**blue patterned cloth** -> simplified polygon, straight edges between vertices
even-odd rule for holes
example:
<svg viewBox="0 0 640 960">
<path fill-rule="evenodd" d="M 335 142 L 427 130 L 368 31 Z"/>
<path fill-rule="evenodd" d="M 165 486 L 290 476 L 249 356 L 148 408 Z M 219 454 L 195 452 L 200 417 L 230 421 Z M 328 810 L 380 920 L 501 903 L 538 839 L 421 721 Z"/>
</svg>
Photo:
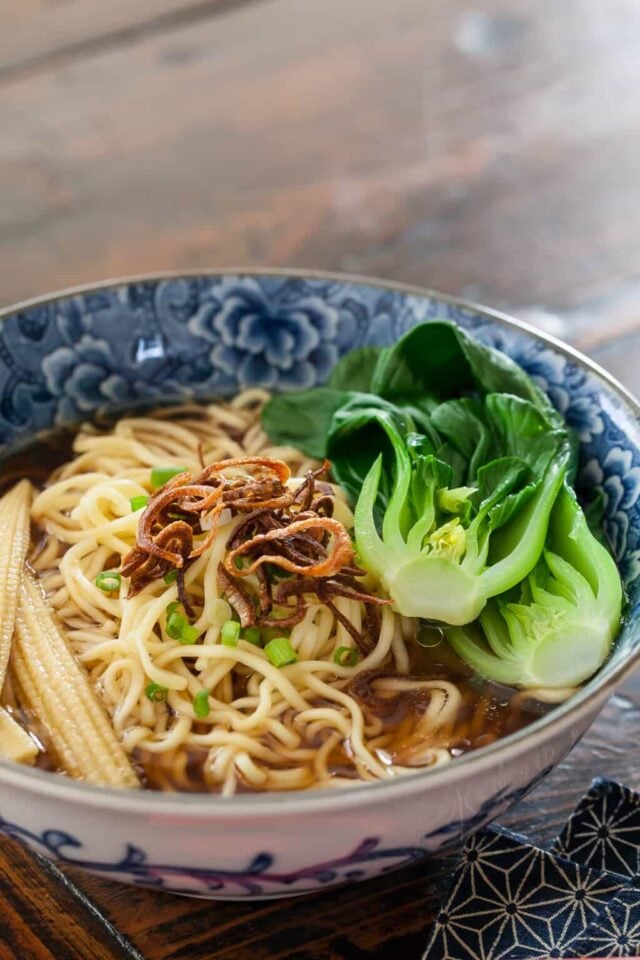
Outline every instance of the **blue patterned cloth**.
<svg viewBox="0 0 640 960">
<path fill-rule="evenodd" d="M 640 955 L 640 795 L 611 781 L 597 779 L 573 813 L 551 851 L 540 850 L 523 837 L 497 827 L 483 830 L 467 842 L 447 900 L 437 917 L 423 960 L 529 960 L 533 958 L 604 957 L 636 957 Z"/>
</svg>

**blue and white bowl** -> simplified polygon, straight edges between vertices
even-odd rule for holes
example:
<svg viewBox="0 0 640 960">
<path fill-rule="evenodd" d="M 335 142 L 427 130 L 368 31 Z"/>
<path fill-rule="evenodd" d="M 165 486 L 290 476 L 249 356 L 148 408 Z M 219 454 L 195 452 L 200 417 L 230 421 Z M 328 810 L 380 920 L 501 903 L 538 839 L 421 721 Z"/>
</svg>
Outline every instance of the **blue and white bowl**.
<svg viewBox="0 0 640 960">
<path fill-rule="evenodd" d="M 628 591 L 630 609 L 610 662 L 574 698 L 524 730 L 445 766 L 384 783 L 364 784 L 345 790 L 247 796 L 173 795 L 97 788 L 55 775 L 0 762 L 0 831 L 21 840 L 45 856 L 109 878 L 207 898 L 283 897 L 373 876 L 414 861 L 453 842 L 491 820 L 530 789 L 565 756 L 588 727 L 616 685 L 640 660 L 640 634 L 636 616 L 640 595 L 640 429 L 637 402 L 607 374 L 568 347 L 507 317 L 426 291 L 335 275 L 252 271 L 143 278 L 92 286 L 33 301 L 4 311 L 0 328 L 0 455 L 15 452 L 52 427 L 73 425 L 89 418 L 178 400 L 215 398 L 254 384 L 278 391 L 305 388 L 324 381 L 337 358 L 355 346 L 389 344 L 418 322 L 445 318 L 456 322 L 482 341 L 502 348 L 536 379 L 576 431 L 582 443 L 580 483 L 603 491 L 606 508 L 605 525 Z"/>
</svg>

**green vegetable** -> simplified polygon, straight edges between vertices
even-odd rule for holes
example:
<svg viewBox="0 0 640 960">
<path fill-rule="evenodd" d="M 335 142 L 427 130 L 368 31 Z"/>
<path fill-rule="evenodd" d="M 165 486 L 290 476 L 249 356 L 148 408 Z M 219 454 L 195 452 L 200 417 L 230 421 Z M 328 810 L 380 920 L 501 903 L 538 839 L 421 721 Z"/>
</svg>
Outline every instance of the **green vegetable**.
<svg viewBox="0 0 640 960">
<path fill-rule="evenodd" d="M 262 638 L 260 628 L 253 626 L 251 627 L 247 627 L 243 629 L 241 634 L 242 638 L 248 642 L 260 647 Z"/>
<path fill-rule="evenodd" d="M 276 395 L 266 404 L 261 417 L 264 428 L 273 443 L 292 444 L 311 456 L 326 457 L 333 416 L 349 402 L 360 399 L 365 395 L 384 401 L 401 413 L 412 418 L 414 425 L 424 433 L 428 426 L 430 411 L 440 403 L 476 390 L 482 393 L 507 393 L 528 401 L 540 411 L 551 424 L 563 428 L 562 419 L 545 395 L 518 365 L 502 352 L 479 343 L 454 324 L 442 320 L 417 325 L 390 348 L 366 348 L 348 353 L 338 363 L 332 372 L 327 386 L 309 390 Z"/>
<path fill-rule="evenodd" d="M 444 633 L 442 628 L 432 624 L 427 623 L 423 623 L 418 630 L 416 637 L 416 641 L 418 645 L 426 649 L 430 649 L 440 646 L 444 639 Z"/>
<path fill-rule="evenodd" d="M 321 387 L 315 389 L 282 394 L 273 397 L 265 406 L 262 413 L 262 423 L 265 430 L 275 443 L 283 445 L 294 445 L 311 456 L 321 459 L 325 456 L 328 430 L 335 411 L 348 399 L 349 394 L 344 391 Z"/>
<path fill-rule="evenodd" d="M 189 625 L 185 617 L 176 611 L 172 611 L 167 617 L 166 622 L 166 632 L 172 639 L 179 640 L 184 626 Z"/>
<path fill-rule="evenodd" d="M 166 701 L 168 693 L 168 688 L 165 687 L 154 682 L 147 684 L 145 690 L 145 694 L 150 701 L 157 702 Z"/>
<path fill-rule="evenodd" d="M 328 386 L 334 390 L 351 392 L 356 391 L 369 392 L 376 367 L 379 362 L 381 352 L 380 348 L 370 347 L 353 350 L 344 355 L 331 372 L 328 381 Z"/>
<path fill-rule="evenodd" d="M 458 397 L 475 389 L 483 394 L 496 393 L 509 394 L 528 401 L 537 408 L 555 425 L 563 426 L 562 418 L 555 410 L 546 396 L 523 370 L 503 352 L 480 343 L 454 324 L 437 321 L 417 325 L 391 347 L 381 351 L 371 382 L 370 390 L 390 401 L 401 402 L 430 395 L 440 401 Z"/>
<path fill-rule="evenodd" d="M 188 624 L 183 627 L 181 634 L 178 641 L 183 644 L 190 645 L 194 644 L 201 634 L 195 626 Z"/>
<path fill-rule="evenodd" d="M 175 602 L 167 606 L 166 631 L 169 637 L 178 641 L 183 644 L 194 645 L 200 634 L 196 627 L 192 626 L 184 616 L 177 609 L 178 604 Z"/>
<path fill-rule="evenodd" d="M 238 641 L 240 634 L 240 622 L 233 620 L 227 620 L 222 626 L 220 635 L 221 643 L 230 647 L 235 647 L 238 645 Z"/>
<path fill-rule="evenodd" d="M 531 574 L 510 593 L 488 602 L 475 625 L 448 628 L 446 637 L 458 654 L 482 675 L 509 685 L 527 687 L 569 687 L 578 685 L 593 675 L 607 658 L 620 623 L 622 592 L 618 571 L 610 554 L 591 532 L 573 491 L 564 485 L 553 508 L 544 552 Z"/>
<path fill-rule="evenodd" d="M 266 654 L 269 660 L 275 667 L 279 668 L 296 662 L 298 658 L 287 637 L 280 636 L 269 641 L 264 648 Z"/>
<path fill-rule="evenodd" d="M 178 570 L 172 570 L 165 574 L 163 578 L 163 582 L 168 585 L 176 581 L 178 574 Z"/>
<path fill-rule="evenodd" d="M 354 648 L 345 646 L 341 646 L 336 649 L 333 659 L 335 663 L 339 665 L 351 667 L 356 665 L 360 658 L 359 652 Z"/>
<path fill-rule="evenodd" d="M 187 468 L 183 466 L 173 467 L 169 466 L 161 467 L 160 466 L 152 468 L 150 479 L 152 489 L 156 490 L 160 488 L 176 475 L 186 472 Z"/>
<path fill-rule="evenodd" d="M 145 495 L 139 495 L 130 499 L 131 511 L 136 512 L 143 508 L 148 504 L 149 500 L 149 496 Z"/>
<path fill-rule="evenodd" d="M 119 590 L 122 578 L 120 573 L 116 571 L 103 571 L 97 575 L 95 583 L 98 588 L 107 593 L 115 592 Z"/>
<path fill-rule="evenodd" d="M 481 411 L 488 435 L 487 446 L 494 458 L 477 469 L 474 477 L 467 468 L 468 485 L 454 486 L 454 469 L 436 454 L 427 452 L 431 444 L 414 442 L 401 434 L 397 421 L 382 412 L 370 411 L 371 417 L 386 434 L 393 452 L 393 463 L 380 454 L 366 476 L 354 511 L 354 527 L 358 553 L 365 568 L 375 573 L 394 602 L 394 609 L 405 615 L 459 626 L 476 618 L 489 598 L 508 590 L 529 574 L 543 550 L 550 513 L 572 457 L 567 434 L 550 428 L 541 413 L 526 400 L 494 394 L 488 397 Z M 343 423 L 343 448 L 351 438 L 351 430 L 361 431 L 362 423 Z M 383 485 L 383 511 L 377 502 Z"/>
<path fill-rule="evenodd" d="M 201 690 L 193 697 L 193 706 L 194 712 L 197 718 L 202 719 L 208 716 L 210 712 L 209 697 L 209 691 L 205 690 Z"/>
<path fill-rule="evenodd" d="M 431 629 L 441 624 L 458 653 L 481 673 L 506 683 L 558 686 L 577 683 L 593 673 L 606 657 L 620 620 L 621 583 L 597 520 L 603 503 L 595 501 L 586 518 L 571 487 L 576 471 L 577 440 L 535 382 L 506 355 L 477 341 L 453 324 L 441 321 L 417 325 L 392 347 L 354 351 L 341 359 L 323 388 L 273 397 L 263 410 L 263 423 L 272 442 L 293 444 L 308 454 L 330 458 L 334 476 L 355 504 L 354 528 L 358 561 L 378 577 L 399 613 L 424 619 Z"/>
</svg>

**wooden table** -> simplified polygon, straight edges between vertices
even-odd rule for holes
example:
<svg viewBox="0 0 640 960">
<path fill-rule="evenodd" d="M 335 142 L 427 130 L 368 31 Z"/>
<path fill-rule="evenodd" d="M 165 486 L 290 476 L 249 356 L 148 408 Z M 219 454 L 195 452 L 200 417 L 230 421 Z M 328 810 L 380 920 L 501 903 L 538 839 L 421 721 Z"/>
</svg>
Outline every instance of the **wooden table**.
<svg viewBox="0 0 640 960">
<path fill-rule="evenodd" d="M 340 269 L 428 285 L 509 310 L 578 345 L 636 389 L 640 348 L 640 5 L 637 0 L 282 0 L 5 0 L 0 5 L 0 296 L 4 303 L 85 281 L 171 268 L 260 264 Z M 287 902 L 241 904 L 192 901 L 115 885 L 48 867 L 4 840 L 0 844 L 0 960 L 67 960 L 145 957 L 149 960 L 356 960 L 416 958 L 456 858 L 442 858 L 367 884 Z M 619 692 L 569 759 L 502 821 L 549 841 L 592 776 L 605 773 L 640 787 L 640 682 L 636 679 Z"/>
</svg>

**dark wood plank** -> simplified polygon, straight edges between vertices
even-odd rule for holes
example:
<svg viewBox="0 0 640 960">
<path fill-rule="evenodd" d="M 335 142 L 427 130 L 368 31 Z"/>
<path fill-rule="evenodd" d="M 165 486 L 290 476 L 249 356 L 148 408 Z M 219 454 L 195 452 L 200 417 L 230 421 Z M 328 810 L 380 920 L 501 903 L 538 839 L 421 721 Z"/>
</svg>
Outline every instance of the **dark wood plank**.
<svg viewBox="0 0 640 960">
<path fill-rule="evenodd" d="M 124 960 L 144 960 L 137 950 L 100 914 L 98 910 L 74 884 L 54 866 L 43 859 L 29 853 L 15 842 L 2 838 L 0 842 L 0 960 Z"/>
<path fill-rule="evenodd" d="M 294 264 L 365 272 L 425 284 L 513 310 L 542 306 L 573 321 L 584 304 L 605 304 L 626 284 L 637 289 L 640 236 L 640 121 L 629 94 L 640 82 L 640 8 L 636 1 L 555 0 L 430 0 L 408 0 L 372 5 L 370 0 L 307 2 L 302 16 L 296 0 L 273 0 L 159 36 L 141 36 L 137 42 L 11 85 L 0 91 L 0 269 L 3 302 L 77 282 L 146 270 L 240 263 Z"/>
<path fill-rule="evenodd" d="M 244 0 L 136 0 L 135 4 L 127 0 L 109 0 L 108 4 L 99 0 L 66 0 L 62 3 L 52 0 L 5 0 L 0 7 L 0 83 L 21 74 L 44 69 L 79 56 L 86 57 L 105 47 L 132 41 L 144 33 L 171 30 L 178 24 L 205 18 L 231 6 L 238 6 Z"/>
</svg>

